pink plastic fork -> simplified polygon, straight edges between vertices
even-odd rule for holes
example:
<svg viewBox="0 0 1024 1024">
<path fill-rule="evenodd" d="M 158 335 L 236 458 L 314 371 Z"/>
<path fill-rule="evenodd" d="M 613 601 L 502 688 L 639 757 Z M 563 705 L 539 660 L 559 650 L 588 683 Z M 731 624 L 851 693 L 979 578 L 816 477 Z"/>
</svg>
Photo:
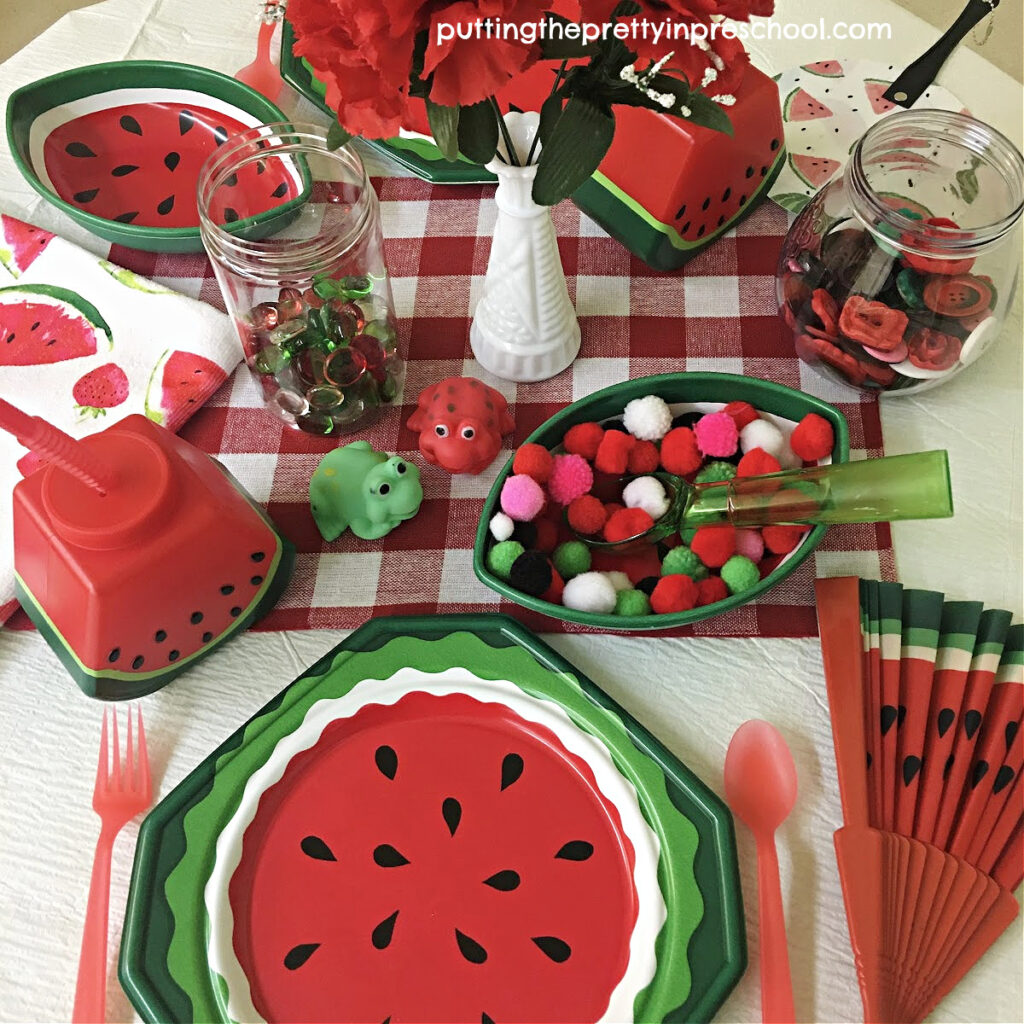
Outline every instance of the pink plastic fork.
<svg viewBox="0 0 1024 1024">
<path fill-rule="evenodd" d="M 98 766 L 93 798 L 93 807 L 102 822 L 95 852 L 81 952 L 72 1021 L 76 1024 L 94 1024 L 105 1021 L 106 1006 L 107 951 L 110 873 L 113 844 L 118 833 L 135 815 L 149 807 L 152 796 L 151 782 L 141 708 L 137 715 L 137 751 L 133 742 L 132 715 L 129 707 L 125 763 L 121 763 L 116 710 L 104 711 Z M 108 768 L 108 719 L 112 720 L 113 764 Z"/>
<path fill-rule="evenodd" d="M 283 8 L 274 0 L 268 0 L 263 6 L 263 11 L 257 44 L 257 56 L 253 62 L 237 71 L 234 76 L 237 80 L 261 93 L 272 102 L 276 101 L 283 88 L 283 82 L 279 69 L 271 59 L 270 52 L 271 40 L 277 23 L 283 16 Z"/>
</svg>

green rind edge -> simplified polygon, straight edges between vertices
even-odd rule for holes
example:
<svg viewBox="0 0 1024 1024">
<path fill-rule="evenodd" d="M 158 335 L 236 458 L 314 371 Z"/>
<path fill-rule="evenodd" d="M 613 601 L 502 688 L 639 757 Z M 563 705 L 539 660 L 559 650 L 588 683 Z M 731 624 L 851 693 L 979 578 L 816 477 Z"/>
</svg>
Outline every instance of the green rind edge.
<svg viewBox="0 0 1024 1024">
<path fill-rule="evenodd" d="M 718 402 L 732 400 L 748 401 L 758 409 L 797 422 L 812 411 L 829 421 L 834 431 L 833 463 L 849 462 L 849 427 L 841 411 L 820 399 L 777 383 L 740 375 L 710 372 L 686 372 L 638 378 L 604 388 L 563 408 L 529 435 L 524 443 L 538 443 L 553 449 L 572 425 L 619 415 L 629 400 L 655 394 L 671 403 Z M 746 604 L 784 579 L 810 557 L 827 530 L 822 524 L 812 528 L 795 554 L 755 586 L 715 604 L 676 614 L 636 616 L 619 616 L 576 611 L 520 592 L 487 569 L 485 557 L 490 535 L 489 522 L 499 507 L 502 485 L 513 469 L 511 458 L 499 473 L 485 501 L 474 544 L 473 572 L 487 586 L 512 602 L 552 618 L 615 632 L 659 631 L 689 625 Z"/>
<path fill-rule="evenodd" d="M 560 690 L 568 686 L 583 713 L 604 709 L 614 715 L 616 733 L 624 732 L 637 750 L 660 767 L 667 796 L 679 813 L 697 819 L 698 843 L 694 865 L 699 890 L 718 893 L 691 938 L 694 984 L 684 1004 L 666 1013 L 664 1021 L 709 1020 L 746 968 L 746 948 L 732 820 L 723 803 L 637 722 L 565 660 L 513 620 L 499 614 L 381 618 L 365 625 L 284 690 L 197 768 L 144 822 L 134 871 L 120 965 L 121 981 L 146 1020 L 204 1020 L 167 968 L 172 957 L 163 941 L 171 942 L 174 923 L 166 892 L 185 880 L 181 858 L 198 856 L 195 846 L 187 852 L 182 809 L 206 804 L 216 769 L 233 761 L 233 752 L 259 734 L 261 744 L 273 742 L 262 735 L 266 717 L 282 708 L 287 716 L 312 701 L 310 691 L 326 673 L 339 670 L 355 651 L 376 651 L 397 636 L 444 638 L 472 629 L 490 659 L 518 646 L 533 657 L 537 679 L 556 677 Z M 191 975 L 210 977 L 204 958 L 194 950 L 191 956 L 186 945 L 178 950 L 181 968 Z M 643 993 L 645 1020 L 664 995 L 657 990 Z M 212 854 L 196 865 L 205 881 L 212 865 Z M 651 800 L 664 806 L 663 790 L 656 785 Z M 656 951 L 660 962 L 665 953 L 664 928 Z M 473 671 L 463 653 L 449 659 Z M 196 819 L 210 818 L 210 806 L 205 806 Z M 205 950 L 205 919 L 198 944 Z M 207 998 L 217 1000 L 210 981 Z M 507 678 L 505 667 L 492 675 Z M 650 765 L 645 774 L 658 775 Z"/>
<path fill-rule="evenodd" d="M 100 330 L 106 335 L 108 348 L 112 347 L 113 342 L 111 329 L 96 307 L 78 293 L 58 286 L 31 283 L 0 287 L 0 295 L 11 292 L 41 295 L 63 302 L 71 306 L 96 330 Z"/>
</svg>

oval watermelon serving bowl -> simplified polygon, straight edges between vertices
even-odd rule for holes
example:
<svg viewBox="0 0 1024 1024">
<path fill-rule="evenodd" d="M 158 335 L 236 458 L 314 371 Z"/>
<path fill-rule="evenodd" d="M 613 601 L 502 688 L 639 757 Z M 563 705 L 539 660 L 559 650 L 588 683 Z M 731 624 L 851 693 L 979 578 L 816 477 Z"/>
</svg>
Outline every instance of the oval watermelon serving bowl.
<svg viewBox="0 0 1024 1024">
<path fill-rule="evenodd" d="M 165 61 L 124 61 L 86 66 L 42 79 L 14 91 L 7 105 L 7 141 L 20 172 L 41 196 L 99 237 L 133 248 L 157 252 L 201 252 L 196 186 L 202 164 L 230 135 L 259 125 L 285 120 L 281 110 L 251 88 L 223 74 L 192 65 Z M 247 169 L 221 198 L 222 208 L 210 212 L 236 231 L 268 233 L 291 216 L 309 194 L 310 178 L 304 163 L 277 160 Z"/>
</svg>

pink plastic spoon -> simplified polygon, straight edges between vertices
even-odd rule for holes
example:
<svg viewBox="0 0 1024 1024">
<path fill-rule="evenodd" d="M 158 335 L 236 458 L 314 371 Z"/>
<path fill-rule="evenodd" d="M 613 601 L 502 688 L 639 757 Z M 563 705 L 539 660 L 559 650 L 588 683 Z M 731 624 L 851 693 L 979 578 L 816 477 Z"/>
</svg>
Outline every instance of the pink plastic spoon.
<svg viewBox="0 0 1024 1024">
<path fill-rule="evenodd" d="M 270 55 L 270 44 L 277 23 L 283 16 L 284 9 L 275 2 L 269 2 L 264 4 L 257 45 L 257 55 L 254 61 L 237 72 L 234 77 L 262 94 L 272 102 L 276 101 L 283 87 L 283 82 L 278 67 L 272 61 Z"/>
<path fill-rule="evenodd" d="M 797 794 L 797 776 L 792 754 L 778 730 L 766 721 L 752 720 L 740 725 L 730 741 L 724 765 L 724 781 L 726 797 L 732 810 L 754 834 L 758 860 L 758 888 L 760 931 L 760 964 L 762 995 L 762 1016 L 765 1024 L 793 1024 L 795 1017 L 775 833 L 793 809 Z"/>
</svg>

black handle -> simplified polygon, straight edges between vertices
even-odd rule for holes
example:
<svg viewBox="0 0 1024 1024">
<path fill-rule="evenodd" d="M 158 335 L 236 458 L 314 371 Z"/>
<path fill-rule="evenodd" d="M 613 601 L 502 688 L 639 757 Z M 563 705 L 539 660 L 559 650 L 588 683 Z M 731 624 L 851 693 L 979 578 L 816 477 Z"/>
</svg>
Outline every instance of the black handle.
<svg viewBox="0 0 1024 1024">
<path fill-rule="evenodd" d="M 943 65 L 955 48 L 973 27 L 998 6 L 999 0 L 970 0 L 954 23 L 929 50 L 909 66 L 892 84 L 884 94 L 884 99 L 909 109 L 934 80 Z"/>
</svg>

